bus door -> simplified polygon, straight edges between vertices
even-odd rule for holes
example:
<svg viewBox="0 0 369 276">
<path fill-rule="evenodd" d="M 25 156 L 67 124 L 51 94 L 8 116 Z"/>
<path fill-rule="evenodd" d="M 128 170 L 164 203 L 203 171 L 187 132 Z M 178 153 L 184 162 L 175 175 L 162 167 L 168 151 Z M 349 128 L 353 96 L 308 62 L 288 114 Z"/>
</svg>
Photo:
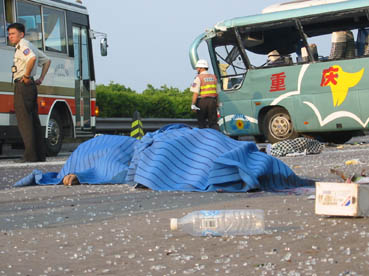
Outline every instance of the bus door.
<svg viewBox="0 0 369 276">
<path fill-rule="evenodd" d="M 252 95 L 247 87 L 242 87 L 245 78 L 247 74 L 247 69 L 242 57 L 241 56 L 241 52 L 237 45 L 232 41 L 224 41 L 220 41 L 219 45 L 214 44 L 214 50 L 211 54 L 216 60 L 212 64 L 216 64 L 218 68 L 214 68 L 214 72 L 218 71 L 218 75 L 221 81 L 219 100 L 222 104 L 219 110 L 223 119 L 218 122 L 222 130 L 234 136 L 249 134 L 250 128 L 252 127 L 249 119 L 250 117 L 252 108 L 251 103 Z"/>
<path fill-rule="evenodd" d="M 76 113 L 76 128 L 86 129 L 91 128 L 91 111 L 90 102 L 91 98 L 90 91 L 90 73 L 89 54 L 88 31 L 87 27 L 83 26 L 73 26 L 74 59 L 75 71 L 75 91 Z"/>
</svg>

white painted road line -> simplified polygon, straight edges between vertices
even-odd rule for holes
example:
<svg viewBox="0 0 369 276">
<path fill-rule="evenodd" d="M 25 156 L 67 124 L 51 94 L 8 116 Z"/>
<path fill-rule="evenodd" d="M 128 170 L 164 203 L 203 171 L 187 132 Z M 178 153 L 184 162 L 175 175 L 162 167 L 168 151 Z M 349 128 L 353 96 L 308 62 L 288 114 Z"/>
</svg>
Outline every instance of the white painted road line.
<svg viewBox="0 0 369 276">
<path fill-rule="evenodd" d="M 20 163 L 0 163 L 0 168 L 19 168 L 28 167 L 47 166 L 64 165 L 66 161 L 64 160 L 62 161 L 58 161 L 48 162 L 50 161 L 44 162 L 38 162 Z"/>
</svg>

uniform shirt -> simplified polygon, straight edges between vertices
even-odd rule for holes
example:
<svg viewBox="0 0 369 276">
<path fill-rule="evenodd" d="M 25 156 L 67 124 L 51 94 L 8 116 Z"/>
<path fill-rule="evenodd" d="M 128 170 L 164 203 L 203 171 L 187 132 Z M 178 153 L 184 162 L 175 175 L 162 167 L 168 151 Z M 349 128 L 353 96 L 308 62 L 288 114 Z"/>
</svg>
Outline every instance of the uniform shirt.
<svg viewBox="0 0 369 276">
<path fill-rule="evenodd" d="M 38 50 L 33 44 L 26 40 L 27 39 L 22 38 L 19 43 L 15 46 L 16 50 L 14 56 L 14 65 L 16 66 L 17 70 L 17 71 L 14 75 L 14 79 L 22 78 L 24 74 L 25 75 L 27 63 L 32 57 L 36 57 L 36 61 L 31 73 L 30 76 L 33 77 L 36 75 L 37 71 L 37 66 L 43 66 L 47 61 L 48 63 L 49 59 L 43 52 Z"/>
<path fill-rule="evenodd" d="M 201 82 L 199 77 L 197 75 L 193 82 L 190 89 L 191 92 L 199 94 L 200 92 Z M 199 74 L 209 74 L 208 71 L 204 71 Z"/>
</svg>

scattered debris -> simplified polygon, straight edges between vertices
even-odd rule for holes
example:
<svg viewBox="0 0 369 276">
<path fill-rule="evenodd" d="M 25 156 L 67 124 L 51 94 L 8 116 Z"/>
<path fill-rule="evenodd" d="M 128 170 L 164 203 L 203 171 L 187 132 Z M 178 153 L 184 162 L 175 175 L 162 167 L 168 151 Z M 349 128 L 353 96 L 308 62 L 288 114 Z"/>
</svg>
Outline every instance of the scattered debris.
<svg viewBox="0 0 369 276">
<path fill-rule="evenodd" d="M 346 183 L 350 183 L 365 184 L 369 184 L 369 176 L 366 175 L 366 173 L 365 169 L 362 170 L 360 174 L 361 175 L 358 175 L 354 173 L 347 177 L 342 171 L 334 169 L 331 169 L 330 172 L 337 175 L 338 176 Z"/>
<path fill-rule="evenodd" d="M 345 165 L 355 165 L 364 164 L 358 159 L 353 159 L 351 160 L 347 160 L 345 163 Z"/>
<path fill-rule="evenodd" d="M 310 195 L 310 197 L 309 195 L 307 199 L 310 200 L 315 200 L 316 196 L 314 195 Z"/>
</svg>

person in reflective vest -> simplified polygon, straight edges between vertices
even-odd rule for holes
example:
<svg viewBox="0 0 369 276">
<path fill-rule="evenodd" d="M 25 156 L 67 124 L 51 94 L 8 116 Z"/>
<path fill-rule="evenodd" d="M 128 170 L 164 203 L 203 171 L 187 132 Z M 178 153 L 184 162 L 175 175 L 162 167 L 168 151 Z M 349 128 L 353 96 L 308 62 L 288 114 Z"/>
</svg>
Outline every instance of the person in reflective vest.
<svg viewBox="0 0 369 276">
<path fill-rule="evenodd" d="M 190 91 L 193 93 L 191 109 L 197 113 L 197 117 L 199 128 L 207 128 L 207 127 L 219 130 L 219 127 L 217 123 L 217 102 L 218 98 L 217 91 L 217 79 L 215 75 L 208 72 L 208 64 L 206 60 L 200 60 L 196 64 L 196 69 L 198 73 L 191 86 Z"/>
</svg>

